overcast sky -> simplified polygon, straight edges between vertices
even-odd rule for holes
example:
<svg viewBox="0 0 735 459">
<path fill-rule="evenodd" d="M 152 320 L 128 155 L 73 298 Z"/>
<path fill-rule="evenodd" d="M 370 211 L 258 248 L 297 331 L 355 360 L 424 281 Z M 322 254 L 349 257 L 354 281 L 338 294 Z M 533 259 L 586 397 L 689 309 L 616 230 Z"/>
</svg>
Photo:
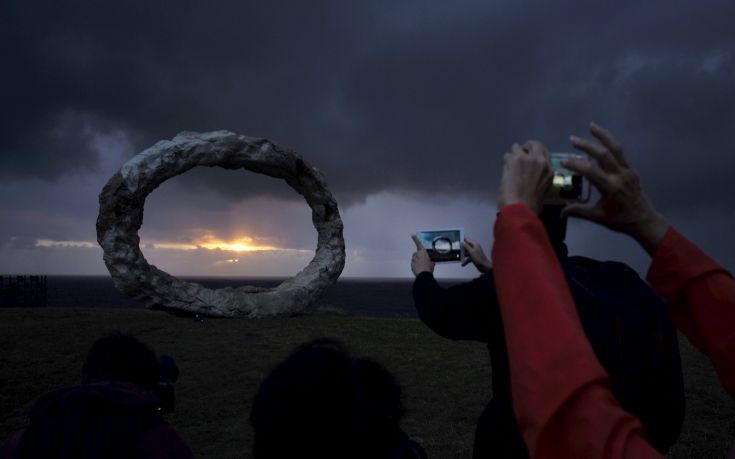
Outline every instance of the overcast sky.
<svg viewBox="0 0 735 459">
<path fill-rule="evenodd" d="M 591 119 L 611 130 L 622 141 L 654 204 L 682 231 L 730 269 L 735 268 L 735 27 L 735 4 L 732 0 L 647 2 L 401 1 L 295 1 L 203 2 L 186 1 L 105 2 L 9 1 L 0 6 L 0 253 L 0 273 L 107 274 L 95 233 L 99 191 L 107 180 L 129 159 L 160 139 L 172 139 L 178 132 L 224 129 L 289 145 L 323 172 L 341 208 L 348 254 L 344 276 L 409 277 L 410 235 L 414 230 L 459 227 L 491 249 L 496 196 L 503 156 L 513 142 L 539 138 L 553 151 L 569 151 L 568 135 L 585 135 Z M 283 182 L 249 172 L 200 168 L 168 181 L 148 197 L 140 236 L 148 262 L 175 275 L 291 276 L 308 264 L 317 241 L 305 201 Z M 572 222 L 568 235 L 570 253 L 625 261 L 644 274 L 648 258 L 631 240 L 586 223 Z M 202 247 L 202 241 L 241 242 L 278 249 L 244 252 Z M 472 277 L 472 267 L 439 266 L 438 276 Z"/>
</svg>

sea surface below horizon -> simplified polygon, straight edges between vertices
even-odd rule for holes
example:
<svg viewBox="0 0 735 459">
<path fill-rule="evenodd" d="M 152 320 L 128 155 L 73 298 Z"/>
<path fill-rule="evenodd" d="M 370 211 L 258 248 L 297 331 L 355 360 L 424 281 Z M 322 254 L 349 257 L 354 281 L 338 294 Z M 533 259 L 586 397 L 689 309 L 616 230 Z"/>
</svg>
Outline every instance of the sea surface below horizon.
<svg viewBox="0 0 735 459">
<path fill-rule="evenodd" d="M 412 298 L 412 289 L 413 279 L 340 278 L 318 305 L 320 309 L 335 310 L 349 315 L 369 317 L 417 317 Z M 114 286 L 110 276 L 69 276 L 49 275 L 47 283 L 47 307 L 132 308 L 140 308 L 144 307 L 140 302 L 121 293 Z M 182 277 L 183 280 L 197 283 L 212 289 L 247 285 L 274 288 L 287 278 L 245 278 L 223 277 Z M 440 282 L 446 286 L 464 281 L 458 278 Z"/>
</svg>

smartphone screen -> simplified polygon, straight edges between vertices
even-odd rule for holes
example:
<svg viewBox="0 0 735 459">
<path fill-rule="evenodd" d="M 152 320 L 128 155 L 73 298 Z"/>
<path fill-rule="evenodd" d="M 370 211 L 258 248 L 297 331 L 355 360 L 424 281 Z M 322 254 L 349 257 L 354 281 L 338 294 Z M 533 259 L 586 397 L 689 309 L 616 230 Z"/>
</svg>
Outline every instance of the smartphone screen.
<svg viewBox="0 0 735 459">
<path fill-rule="evenodd" d="M 585 202 L 589 201 L 591 190 L 588 180 L 583 176 L 562 166 L 561 163 L 564 159 L 571 158 L 586 158 L 586 156 L 575 153 L 551 153 L 550 157 L 553 175 L 552 183 L 547 191 L 544 199 L 544 203 L 550 203 Z"/>
<path fill-rule="evenodd" d="M 427 251 L 431 260 L 435 262 L 458 262 L 462 260 L 463 256 L 462 242 L 464 235 L 463 229 L 457 229 L 419 231 L 416 233 L 423 246 Z"/>
</svg>

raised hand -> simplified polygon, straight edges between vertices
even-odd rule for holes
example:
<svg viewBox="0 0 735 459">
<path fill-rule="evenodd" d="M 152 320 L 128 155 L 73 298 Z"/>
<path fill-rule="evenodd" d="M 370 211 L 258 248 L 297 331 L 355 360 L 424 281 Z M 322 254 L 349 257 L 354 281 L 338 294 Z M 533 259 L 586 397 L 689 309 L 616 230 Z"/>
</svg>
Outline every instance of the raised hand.
<svg viewBox="0 0 735 459">
<path fill-rule="evenodd" d="M 522 147 L 517 144 L 513 144 L 511 152 L 505 154 L 505 161 L 498 200 L 498 210 L 508 205 L 519 203 L 527 205 L 538 214 L 541 210 L 545 193 L 551 183 L 552 174 L 548 151 L 544 145 L 534 140 L 530 140 Z"/>
<path fill-rule="evenodd" d="M 562 212 L 562 216 L 574 216 L 601 224 L 613 230 L 631 235 L 652 255 L 670 226 L 662 215 L 656 211 L 642 189 L 638 175 L 631 165 L 621 145 L 611 133 L 592 122 L 590 131 L 600 142 L 571 136 L 570 140 L 574 147 L 587 153 L 595 162 L 583 159 L 568 159 L 561 164 L 565 167 L 577 172 L 588 178 L 601 194 L 600 198 L 594 205 L 570 204 Z"/>
<path fill-rule="evenodd" d="M 417 276 L 422 272 L 433 272 L 435 264 L 430 258 L 428 253 L 419 239 L 416 234 L 412 234 L 412 238 L 416 246 L 416 250 L 413 254 L 411 260 L 411 269 L 414 275 Z"/>
<path fill-rule="evenodd" d="M 460 266 L 465 266 L 471 262 L 475 265 L 479 272 L 486 273 L 491 271 L 492 267 L 492 262 L 487 257 L 479 243 L 469 237 L 465 237 L 462 245 L 465 257 Z"/>
</svg>

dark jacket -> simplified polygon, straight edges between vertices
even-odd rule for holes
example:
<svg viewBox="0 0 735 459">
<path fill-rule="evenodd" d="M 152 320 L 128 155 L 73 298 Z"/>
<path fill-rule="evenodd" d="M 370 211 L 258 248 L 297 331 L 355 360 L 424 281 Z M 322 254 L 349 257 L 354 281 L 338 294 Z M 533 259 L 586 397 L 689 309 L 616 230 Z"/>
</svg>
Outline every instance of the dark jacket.
<svg viewBox="0 0 735 459">
<path fill-rule="evenodd" d="M 666 452 L 678 437 L 684 417 L 683 379 L 675 329 L 666 316 L 665 305 L 659 296 L 631 269 L 622 263 L 597 261 L 582 257 L 568 257 L 565 244 L 559 244 L 555 248 L 588 338 L 599 360 L 610 376 L 615 394 L 626 409 L 639 417 L 646 428 L 648 440 L 661 451 Z M 471 340 L 487 343 L 491 359 L 493 397 L 481 416 L 477 427 L 473 457 L 526 458 L 528 454 L 512 409 L 508 361 L 502 322 L 492 272 L 465 283 L 442 288 L 431 273 L 423 272 L 416 277 L 413 288 L 414 302 L 421 320 L 439 335 L 452 340 Z M 668 347 L 663 359 L 657 357 L 644 363 L 650 368 L 639 368 L 643 360 L 631 359 L 621 362 L 622 349 L 609 344 L 618 340 L 621 314 L 634 313 L 650 310 L 655 320 L 643 322 L 634 332 L 639 336 L 662 337 Z M 644 380 L 653 370 L 655 378 L 667 382 L 655 390 Z"/>
<path fill-rule="evenodd" d="M 42 396 L 29 411 L 30 425 L 10 438 L 0 449 L 0 458 L 120 458 L 194 458 L 193 453 L 175 430 L 162 419 L 158 411 L 158 401 L 152 392 L 138 385 L 124 382 L 108 381 L 59 389 Z"/>
</svg>

